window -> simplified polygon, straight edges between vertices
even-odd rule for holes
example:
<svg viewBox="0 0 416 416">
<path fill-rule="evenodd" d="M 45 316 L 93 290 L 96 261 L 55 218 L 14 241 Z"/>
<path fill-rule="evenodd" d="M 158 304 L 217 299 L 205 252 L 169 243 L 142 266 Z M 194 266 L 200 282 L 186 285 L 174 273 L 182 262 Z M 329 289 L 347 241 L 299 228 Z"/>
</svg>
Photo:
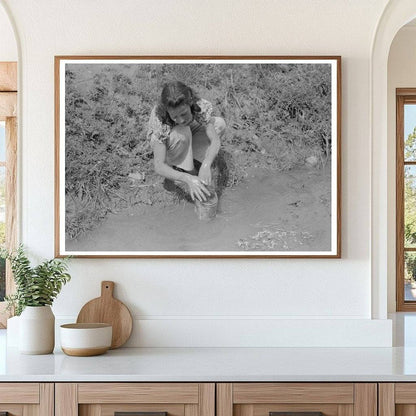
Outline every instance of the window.
<svg viewBox="0 0 416 416">
<path fill-rule="evenodd" d="M 396 132 L 397 142 L 396 146 L 397 158 L 396 185 L 396 233 L 397 237 L 396 241 L 397 295 L 397 311 L 416 311 L 416 88 L 397 89 L 396 94 L 397 109 L 396 116 Z"/>
<path fill-rule="evenodd" d="M 17 66 L 15 62 L 0 62 L 0 246 L 10 249 L 16 247 L 17 235 L 16 183 L 17 165 L 17 121 L 16 117 L 17 97 Z M 0 327 L 5 325 L 6 316 L 4 312 L 4 305 L 2 304 L 5 295 L 13 291 L 13 281 L 9 265 L 0 260 Z"/>
</svg>

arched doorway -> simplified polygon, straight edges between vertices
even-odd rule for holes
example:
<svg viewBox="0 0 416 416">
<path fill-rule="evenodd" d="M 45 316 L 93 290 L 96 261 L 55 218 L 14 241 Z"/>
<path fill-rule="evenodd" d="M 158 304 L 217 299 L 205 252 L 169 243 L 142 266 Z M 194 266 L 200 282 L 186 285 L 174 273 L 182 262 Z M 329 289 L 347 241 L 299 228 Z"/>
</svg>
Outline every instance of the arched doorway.
<svg viewBox="0 0 416 416">
<path fill-rule="evenodd" d="M 372 319 L 387 319 L 388 268 L 389 262 L 394 261 L 395 252 L 388 248 L 389 235 L 388 230 L 389 216 L 394 215 L 388 208 L 389 195 L 388 188 L 388 98 L 387 90 L 388 74 L 388 58 L 391 44 L 396 34 L 400 28 L 416 17 L 416 3 L 412 0 L 393 0 L 388 3 L 381 17 L 375 34 L 371 56 L 371 141 L 372 147 L 371 170 L 372 183 L 371 190 L 371 225 L 372 233 L 371 237 L 372 281 Z"/>
<path fill-rule="evenodd" d="M 10 249 L 16 246 L 17 240 L 17 123 L 17 76 L 18 46 L 14 30 L 5 3 L 0 1 L 0 36 L 1 40 L 0 47 L 0 246 Z M 2 258 L 0 262 L 0 327 L 5 326 L 6 315 L 4 311 L 4 296 L 13 290 L 11 271 Z"/>
</svg>

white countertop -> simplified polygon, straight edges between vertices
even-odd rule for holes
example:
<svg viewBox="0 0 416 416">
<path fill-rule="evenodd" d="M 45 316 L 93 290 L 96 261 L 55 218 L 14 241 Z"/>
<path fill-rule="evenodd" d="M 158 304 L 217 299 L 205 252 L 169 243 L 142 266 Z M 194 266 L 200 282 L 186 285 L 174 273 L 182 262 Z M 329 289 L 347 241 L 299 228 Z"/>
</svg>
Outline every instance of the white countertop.
<svg viewBox="0 0 416 416">
<path fill-rule="evenodd" d="M 80 381 L 149 382 L 196 381 L 200 382 L 249 381 L 402 381 L 416 381 L 416 347 L 379 348 L 121 348 L 96 357 L 69 357 L 57 348 L 54 354 L 44 355 L 20 355 L 15 348 L 6 348 L 5 331 L 0 331 L 0 381 L 75 382 Z"/>
</svg>

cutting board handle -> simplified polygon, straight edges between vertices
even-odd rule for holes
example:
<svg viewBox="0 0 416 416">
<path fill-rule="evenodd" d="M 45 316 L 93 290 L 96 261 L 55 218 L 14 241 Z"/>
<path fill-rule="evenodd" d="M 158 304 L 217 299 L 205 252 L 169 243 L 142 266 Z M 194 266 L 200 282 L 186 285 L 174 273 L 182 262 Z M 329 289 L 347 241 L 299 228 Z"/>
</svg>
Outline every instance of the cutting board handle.
<svg viewBox="0 0 416 416">
<path fill-rule="evenodd" d="M 114 282 L 110 281 L 102 281 L 101 284 L 101 297 L 110 298 L 114 297 L 113 296 L 114 286 L 115 286 Z"/>
</svg>

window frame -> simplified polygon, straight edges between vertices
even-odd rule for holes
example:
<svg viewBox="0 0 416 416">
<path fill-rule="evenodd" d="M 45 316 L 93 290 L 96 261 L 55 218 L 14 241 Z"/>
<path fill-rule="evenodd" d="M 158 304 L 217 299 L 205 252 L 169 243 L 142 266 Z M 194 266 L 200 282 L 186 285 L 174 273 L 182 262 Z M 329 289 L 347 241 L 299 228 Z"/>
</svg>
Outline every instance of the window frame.
<svg viewBox="0 0 416 416">
<path fill-rule="evenodd" d="M 405 166 L 416 166 L 416 161 L 405 161 L 404 154 L 405 143 L 404 130 L 404 109 L 406 104 L 416 104 L 416 88 L 397 88 L 396 91 L 396 310 L 399 312 L 416 311 L 416 300 L 413 301 L 405 300 L 405 286 L 404 282 L 405 264 L 405 252 L 412 252 L 416 254 L 416 247 L 412 248 L 406 248 L 404 244 L 405 214 L 405 202 L 404 195 L 405 189 L 404 176 Z"/>
<path fill-rule="evenodd" d="M 16 247 L 17 243 L 17 227 L 18 222 L 17 213 L 17 143 L 18 139 L 17 128 L 17 62 L 0 62 L 0 120 L 5 122 L 6 138 L 5 136 L 6 146 L 6 214 L 5 218 L 6 226 L 6 248 L 10 250 Z M 15 287 L 9 262 L 6 262 L 6 294 L 10 294 L 14 291 Z M 8 314 L 4 312 L 6 301 L 0 302 L 0 328 L 5 328 Z"/>
</svg>

